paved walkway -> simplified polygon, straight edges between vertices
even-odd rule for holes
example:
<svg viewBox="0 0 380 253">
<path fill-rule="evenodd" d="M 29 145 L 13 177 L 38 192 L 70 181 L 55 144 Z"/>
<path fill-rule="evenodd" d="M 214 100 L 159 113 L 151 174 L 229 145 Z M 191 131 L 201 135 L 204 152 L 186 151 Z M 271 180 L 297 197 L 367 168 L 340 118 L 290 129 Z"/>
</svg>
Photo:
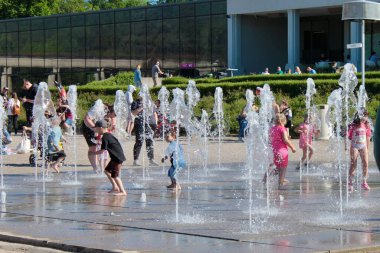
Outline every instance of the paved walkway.
<svg viewBox="0 0 380 253">
<path fill-rule="evenodd" d="M 263 171 L 254 165 L 252 187 L 249 186 L 248 169 L 245 165 L 246 157 L 246 144 L 236 142 L 231 138 L 225 139 L 220 147 L 221 167 L 218 162 L 219 144 L 211 141 L 207 147 L 209 157 L 207 169 L 203 168 L 202 158 L 206 150 L 201 141 L 193 141 L 189 147 L 185 139 L 181 140 L 189 158 L 191 170 L 185 169 L 181 173 L 182 190 L 178 193 L 167 191 L 165 187 L 169 182 L 166 173 L 168 166 L 145 168 L 131 166 L 133 139 L 122 143 L 128 159 L 123 169 L 122 178 L 128 191 L 128 197 L 116 197 L 108 194 L 109 185 L 104 176 L 93 174 L 86 158 L 87 148 L 83 138 L 77 137 L 77 151 L 72 147 L 66 147 L 68 158 L 61 174 L 52 174 L 43 182 L 39 172 L 36 180 L 33 168 L 27 165 L 28 155 L 4 156 L 4 180 L 7 203 L 0 205 L 0 240 L 14 241 L 65 250 L 94 252 L 98 249 L 114 252 L 326 252 L 330 250 L 345 250 L 365 247 L 367 252 L 380 252 L 380 222 L 379 207 L 380 187 L 379 183 L 380 176 L 371 153 L 369 183 L 372 188 L 370 192 L 356 191 L 346 195 L 344 180 L 341 196 L 339 188 L 339 169 L 335 166 L 337 159 L 336 147 L 328 148 L 329 142 L 317 141 L 315 159 L 307 172 L 300 173 L 294 169 L 300 154 L 291 154 L 287 178 L 291 183 L 279 191 L 272 181 L 267 189 L 261 182 Z M 155 155 L 158 162 L 163 146 L 163 141 L 155 141 Z M 77 155 L 78 181 L 75 180 L 72 162 L 74 151 Z M 142 192 L 146 195 L 147 202 L 141 202 Z M 19 141 L 16 136 L 13 146 Z"/>
</svg>

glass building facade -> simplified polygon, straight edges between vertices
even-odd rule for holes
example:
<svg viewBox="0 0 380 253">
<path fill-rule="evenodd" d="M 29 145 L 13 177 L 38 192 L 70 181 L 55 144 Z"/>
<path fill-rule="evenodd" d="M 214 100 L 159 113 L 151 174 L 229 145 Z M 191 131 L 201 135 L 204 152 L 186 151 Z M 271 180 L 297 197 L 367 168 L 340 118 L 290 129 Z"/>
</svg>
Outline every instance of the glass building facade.
<svg viewBox="0 0 380 253">
<path fill-rule="evenodd" d="M 65 84 L 76 83 L 84 83 L 99 78 L 105 78 L 120 71 L 132 70 L 140 63 L 143 75 L 150 76 L 152 67 L 156 59 L 160 60 L 163 71 L 172 73 L 180 71 L 185 72 L 195 71 L 202 73 L 210 72 L 227 66 L 227 33 L 226 0 L 208 0 L 188 3 L 160 5 L 152 7 L 134 8 L 43 17 L 26 18 L 0 21 L 0 69 L 3 81 L 17 83 L 23 78 L 29 78 L 34 81 L 46 80 L 50 76 L 54 76 Z"/>
</svg>

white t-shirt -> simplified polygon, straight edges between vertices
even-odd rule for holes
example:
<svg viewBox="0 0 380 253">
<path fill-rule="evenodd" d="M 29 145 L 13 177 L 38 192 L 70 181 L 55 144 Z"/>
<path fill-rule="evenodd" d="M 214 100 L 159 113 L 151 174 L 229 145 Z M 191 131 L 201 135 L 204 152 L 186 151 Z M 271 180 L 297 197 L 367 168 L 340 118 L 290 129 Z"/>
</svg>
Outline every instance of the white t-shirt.
<svg viewBox="0 0 380 253">
<path fill-rule="evenodd" d="M 15 98 L 10 98 L 8 101 L 7 115 L 14 115 L 12 111 L 13 111 L 13 107 L 15 106 L 16 103 L 20 108 L 20 101 L 18 100 L 13 99 Z"/>
</svg>

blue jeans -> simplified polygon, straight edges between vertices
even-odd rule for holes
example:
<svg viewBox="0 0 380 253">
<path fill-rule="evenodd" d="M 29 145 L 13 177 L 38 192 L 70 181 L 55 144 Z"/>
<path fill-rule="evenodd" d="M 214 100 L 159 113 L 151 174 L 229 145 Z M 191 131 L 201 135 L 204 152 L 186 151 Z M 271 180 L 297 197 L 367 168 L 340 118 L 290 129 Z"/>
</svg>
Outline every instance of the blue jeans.
<svg viewBox="0 0 380 253">
<path fill-rule="evenodd" d="M 239 122 L 239 138 L 241 138 L 245 137 L 245 130 L 248 124 L 248 121 L 245 119 L 241 119 L 237 122 Z"/>
</svg>

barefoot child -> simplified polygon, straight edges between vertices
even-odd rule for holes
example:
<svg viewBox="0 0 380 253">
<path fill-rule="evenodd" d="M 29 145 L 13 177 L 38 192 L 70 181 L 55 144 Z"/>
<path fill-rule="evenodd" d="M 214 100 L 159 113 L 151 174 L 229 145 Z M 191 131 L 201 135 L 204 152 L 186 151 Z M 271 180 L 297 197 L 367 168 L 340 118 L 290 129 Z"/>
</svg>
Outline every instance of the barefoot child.
<svg viewBox="0 0 380 253">
<path fill-rule="evenodd" d="M 287 121 L 285 115 L 281 114 L 282 113 L 277 113 L 275 119 L 275 125 L 271 127 L 270 132 L 270 136 L 272 148 L 274 159 L 273 163 L 274 163 L 279 174 L 279 183 L 278 181 L 279 188 L 283 186 L 285 182 L 285 175 L 288 164 L 288 151 L 287 147 L 290 147 L 293 153 L 297 152 L 293 145 L 288 138 L 287 129 L 286 131 L 285 125 Z"/>
<path fill-rule="evenodd" d="M 124 155 L 123 150 L 118 140 L 107 130 L 108 126 L 106 120 L 100 120 L 95 123 L 95 132 L 100 135 L 102 135 L 102 140 L 101 149 L 98 151 L 92 152 L 92 155 L 97 155 L 101 154 L 105 151 L 108 151 L 109 155 L 111 159 L 105 169 L 105 173 L 112 185 L 112 188 L 110 192 L 117 196 L 123 196 L 127 195 L 120 177 L 119 176 L 122 165 L 122 163 L 126 160 Z"/>
<path fill-rule="evenodd" d="M 183 156 L 183 150 L 181 145 L 179 145 L 176 139 L 176 135 L 175 131 L 172 130 L 167 133 L 165 137 L 166 141 L 170 143 L 165 152 L 165 157 L 161 160 L 163 164 L 166 159 L 170 158 L 171 166 L 168 172 L 168 176 L 169 176 L 171 180 L 171 184 L 166 188 L 171 189 L 182 189 L 177 181 L 177 173 L 181 170 L 186 166 Z"/>
<path fill-rule="evenodd" d="M 314 152 L 312 145 L 313 136 L 318 135 L 319 135 L 320 131 L 321 130 L 317 130 L 314 124 L 312 124 L 312 117 L 305 113 L 304 118 L 304 122 L 299 125 L 294 131 L 300 133 L 299 142 L 299 148 L 302 149 L 303 153 L 300 163 L 296 168 L 296 170 L 299 170 L 301 165 L 306 166 L 307 164 L 311 159 Z M 308 158 L 307 156 L 308 153 Z"/>
<path fill-rule="evenodd" d="M 367 182 L 368 174 L 368 153 L 369 145 L 371 134 L 371 130 L 368 124 L 367 117 L 368 114 L 365 112 L 360 116 L 357 112 L 354 118 L 353 122 L 349 127 L 348 137 L 351 141 L 350 154 L 351 161 L 349 175 L 349 179 L 348 186 L 350 191 L 353 191 L 353 185 L 354 173 L 356 169 L 357 165 L 358 155 L 360 155 L 362 162 L 363 178 L 361 186 L 362 189 L 369 191 L 370 188 Z"/>
</svg>

